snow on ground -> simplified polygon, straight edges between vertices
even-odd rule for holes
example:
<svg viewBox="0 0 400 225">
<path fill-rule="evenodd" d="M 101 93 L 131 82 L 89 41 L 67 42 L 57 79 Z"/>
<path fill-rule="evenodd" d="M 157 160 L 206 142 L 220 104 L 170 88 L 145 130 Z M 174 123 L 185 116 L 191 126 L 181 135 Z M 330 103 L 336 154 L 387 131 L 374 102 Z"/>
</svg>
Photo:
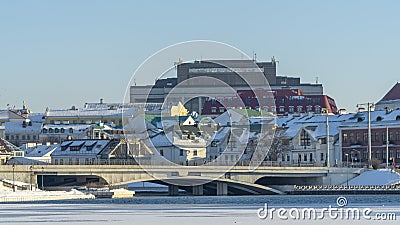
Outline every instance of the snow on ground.
<svg viewBox="0 0 400 225">
<path fill-rule="evenodd" d="M 14 192 L 11 190 L 0 189 L 0 202 L 18 202 L 29 201 L 52 200 L 56 200 L 79 199 L 91 199 L 96 198 L 90 194 L 86 194 L 74 189 L 67 191 L 43 191 L 39 190 L 31 191 L 25 191 L 17 190 Z"/>
<path fill-rule="evenodd" d="M 359 185 L 388 185 L 400 183 L 400 174 L 389 169 L 382 169 L 378 170 L 370 170 L 363 173 L 353 179 L 349 180 L 348 184 L 352 186 Z"/>
</svg>

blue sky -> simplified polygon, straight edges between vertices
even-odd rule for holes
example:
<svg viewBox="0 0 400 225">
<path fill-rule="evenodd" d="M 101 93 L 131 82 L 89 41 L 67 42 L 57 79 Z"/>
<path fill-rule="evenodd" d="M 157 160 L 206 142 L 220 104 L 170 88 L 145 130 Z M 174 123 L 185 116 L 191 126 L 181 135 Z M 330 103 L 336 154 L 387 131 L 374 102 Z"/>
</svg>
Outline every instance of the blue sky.
<svg viewBox="0 0 400 225">
<path fill-rule="evenodd" d="M 176 42 L 202 39 L 219 41 L 235 46 L 250 55 L 255 51 L 259 60 L 269 60 L 273 55 L 280 61 L 278 74 L 301 77 L 303 82 L 315 82 L 315 77 L 319 77 L 319 82 L 323 83 L 325 92 L 334 98 L 339 107 L 354 111 L 356 104 L 371 101 L 378 101 L 399 79 L 398 59 L 400 59 L 400 1 L 209 1 L 71 1 L 0 1 L 0 108 L 5 108 L 7 104 L 20 106 L 24 99 L 35 112 L 42 111 L 47 107 L 54 108 L 67 108 L 73 105 L 81 106 L 86 102 L 94 102 L 102 98 L 109 102 L 121 102 L 124 96 L 125 89 L 135 69 L 148 57 L 158 50 Z"/>
</svg>

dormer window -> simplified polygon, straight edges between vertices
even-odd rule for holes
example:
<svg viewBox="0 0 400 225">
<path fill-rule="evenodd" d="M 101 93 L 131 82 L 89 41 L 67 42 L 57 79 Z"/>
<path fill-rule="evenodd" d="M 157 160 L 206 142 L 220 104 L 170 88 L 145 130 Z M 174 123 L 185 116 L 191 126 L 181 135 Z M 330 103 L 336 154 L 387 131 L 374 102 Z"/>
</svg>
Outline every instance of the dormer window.
<svg viewBox="0 0 400 225">
<path fill-rule="evenodd" d="M 376 121 L 382 121 L 383 119 L 383 117 L 379 116 L 376 118 Z"/>
</svg>

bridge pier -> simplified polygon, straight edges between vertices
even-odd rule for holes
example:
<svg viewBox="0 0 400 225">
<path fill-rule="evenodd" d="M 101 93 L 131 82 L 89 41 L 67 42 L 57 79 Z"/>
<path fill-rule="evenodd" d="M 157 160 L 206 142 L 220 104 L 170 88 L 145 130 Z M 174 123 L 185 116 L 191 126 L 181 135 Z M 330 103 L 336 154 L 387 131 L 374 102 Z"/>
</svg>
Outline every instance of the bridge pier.
<svg viewBox="0 0 400 225">
<path fill-rule="evenodd" d="M 217 196 L 224 196 L 228 195 L 228 184 L 223 182 L 217 182 Z"/>
<path fill-rule="evenodd" d="M 193 190 L 192 192 L 194 193 L 191 193 L 195 196 L 203 196 L 204 193 L 203 188 L 204 190 L 203 185 L 196 185 L 198 186 L 193 186 Z"/>
<path fill-rule="evenodd" d="M 175 185 L 168 185 L 168 195 L 171 196 L 178 196 L 179 192 L 179 187 Z"/>
</svg>

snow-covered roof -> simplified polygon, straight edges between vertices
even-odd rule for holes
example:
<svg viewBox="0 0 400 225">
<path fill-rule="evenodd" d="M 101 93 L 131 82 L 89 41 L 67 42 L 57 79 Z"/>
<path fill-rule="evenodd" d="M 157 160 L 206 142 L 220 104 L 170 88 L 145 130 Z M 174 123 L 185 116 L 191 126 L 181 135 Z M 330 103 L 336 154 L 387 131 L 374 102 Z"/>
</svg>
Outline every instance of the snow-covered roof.
<svg viewBox="0 0 400 225">
<path fill-rule="evenodd" d="M 229 123 L 231 124 L 236 122 L 236 123 L 241 121 L 244 117 L 243 115 L 239 113 L 234 110 L 228 109 L 230 110 L 228 110 L 219 116 L 214 119 L 214 122 L 222 125 L 226 125 Z"/>
<path fill-rule="evenodd" d="M 5 128 L 7 134 L 12 133 L 38 133 L 40 132 L 42 127 L 42 123 L 32 122 L 32 126 L 29 126 L 29 124 L 27 122 L 25 127 L 22 126 L 22 122 L 6 122 L 2 124 Z"/>
<path fill-rule="evenodd" d="M 382 169 L 378 170 L 369 170 L 350 180 L 349 180 L 348 184 L 353 186 L 356 185 L 389 185 L 396 184 L 400 183 L 400 174 L 396 172 L 393 172 L 389 169 Z M 343 184 L 344 185 L 347 183 Z"/>
<path fill-rule="evenodd" d="M 73 129 L 73 133 L 75 133 L 84 132 L 88 130 L 92 125 L 88 124 L 67 124 L 69 125 L 61 124 L 57 124 L 59 125 L 53 124 L 45 124 L 44 126 L 43 124 L 43 129 L 47 129 L 47 130 L 51 128 L 53 130 L 57 128 L 58 129 L 64 129 L 64 133 L 68 134 L 69 133 L 71 128 Z"/>
<path fill-rule="evenodd" d="M 28 118 L 33 122 L 39 122 L 43 123 L 44 121 L 45 113 L 32 113 L 28 115 Z"/>
<path fill-rule="evenodd" d="M 100 140 L 84 140 L 66 141 L 62 143 L 58 146 L 57 147 L 51 155 L 52 157 L 56 156 L 77 155 L 97 155 L 113 140 L 102 140 L 98 139 Z M 72 150 L 71 152 L 71 147 L 78 147 L 81 146 L 78 150 Z M 90 149 L 87 148 L 90 147 L 94 147 Z M 95 144 L 92 143 L 95 142 Z"/>
<path fill-rule="evenodd" d="M 0 120 L 4 120 L 2 121 L 8 120 L 9 116 L 8 114 L 8 110 L 0 110 Z"/>
<path fill-rule="evenodd" d="M 51 154 L 56 148 L 60 146 L 60 144 L 56 144 L 52 145 L 39 145 L 35 147 L 29 148 L 25 150 L 25 157 L 43 157 L 44 155 Z"/>
<path fill-rule="evenodd" d="M 161 132 L 155 135 L 156 136 L 151 137 L 151 141 L 154 147 L 170 147 L 174 146 L 170 140 L 169 140 L 167 136 L 164 132 Z"/>
<path fill-rule="evenodd" d="M 49 118 L 54 117 L 74 117 L 78 118 L 82 117 L 85 118 L 92 117 L 96 118 L 100 116 L 103 117 L 121 117 L 122 119 L 122 114 L 124 110 L 120 108 L 116 109 L 96 109 L 98 108 L 93 109 L 89 108 L 91 109 L 78 109 L 74 110 L 70 109 L 54 110 L 49 110 L 45 116 Z"/>
</svg>

